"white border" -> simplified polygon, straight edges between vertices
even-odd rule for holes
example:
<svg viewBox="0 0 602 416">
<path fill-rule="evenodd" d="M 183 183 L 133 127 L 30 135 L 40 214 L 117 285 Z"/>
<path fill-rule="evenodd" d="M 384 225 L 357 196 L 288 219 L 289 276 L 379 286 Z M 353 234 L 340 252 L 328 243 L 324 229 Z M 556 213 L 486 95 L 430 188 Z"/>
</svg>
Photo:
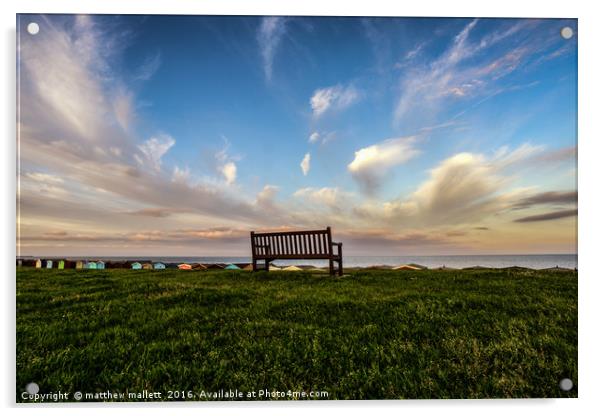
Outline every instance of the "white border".
<svg viewBox="0 0 602 416">
<path fill-rule="evenodd" d="M 18 411 L 38 414 L 42 411 L 57 415 L 82 413 L 83 408 L 47 407 L 14 407 L 15 313 L 14 259 L 15 255 L 15 173 L 16 169 L 15 120 L 15 13 L 86 13 L 302 15 L 492 17 L 564 17 L 579 18 L 579 301 L 579 399 L 559 400 L 404 401 L 303 403 L 241 403 L 177 404 L 177 413 L 246 414 L 265 415 L 287 413 L 297 414 L 342 412 L 362 415 L 371 410 L 393 414 L 421 414 L 470 415 L 474 414 L 503 415 L 510 413 L 545 413 L 550 415 L 589 414 L 601 407 L 598 399 L 602 376 L 600 364 L 602 327 L 599 323 L 601 288 L 599 241 L 600 225 L 600 158 L 602 154 L 599 99 L 602 95 L 599 77 L 602 72 L 599 43 L 602 38 L 602 16 L 594 7 L 595 2 L 563 1 L 529 2 L 522 0 L 506 0 L 495 2 L 464 0 L 445 1 L 423 0 L 405 3 L 381 0 L 354 2 L 347 0 L 305 0 L 297 2 L 285 2 L 274 0 L 180 0 L 80 0 L 76 2 L 69 0 L 6 0 L 0 3 L 2 26 L 2 87 L 1 114 L 4 133 L 2 143 L 4 197 L 2 206 L 3 246 L 0 252 L 4 272 L 2 276 L 2 327 L 5 332 L 2 342 L 0 389 L 2 404 L 11 414 Z M 128 414 L 141 405 L 110 405 L 103 407 L 97 405 L 84 410 L 93 414 L 105 412 L 109 406 L 115 414 Z M 144 412 L 150 414 L 165 414 L 165 405 L 145 405 Z"/>
</svg>

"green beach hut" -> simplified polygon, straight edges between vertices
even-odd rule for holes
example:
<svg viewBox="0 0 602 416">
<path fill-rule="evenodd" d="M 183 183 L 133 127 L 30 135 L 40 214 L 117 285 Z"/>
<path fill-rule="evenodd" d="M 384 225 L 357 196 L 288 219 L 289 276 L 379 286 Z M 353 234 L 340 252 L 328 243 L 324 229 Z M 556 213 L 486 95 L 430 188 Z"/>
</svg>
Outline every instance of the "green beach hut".
<svg viewBox="0 0 602 416">
<path fill-rule="evenodd" d="M 64 269 L 65 267 L 65 261 L 63 260 L 59 260 L 57 265 L 58 269 Z"/>
<path fill-rule="evenodd" d="M 135 270 L 139 270 L 143 268 L 142 267 L 141 263 L 137 262 L 135 262 L 131 264 L 131 269 Z"/>
<path fill-rule="evenodd" d="M 84 266 L 85 269 L 97 269 L 97 264 L 95 262 L 87 261 Z"/>
</svg>

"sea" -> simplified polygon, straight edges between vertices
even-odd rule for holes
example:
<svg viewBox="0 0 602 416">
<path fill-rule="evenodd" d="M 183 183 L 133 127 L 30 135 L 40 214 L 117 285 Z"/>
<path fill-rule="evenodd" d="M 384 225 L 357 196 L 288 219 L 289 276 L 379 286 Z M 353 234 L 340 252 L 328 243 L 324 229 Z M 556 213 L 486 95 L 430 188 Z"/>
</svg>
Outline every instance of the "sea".
<svg viewBox="0 0 602 416">
<path fill-rule="evenodd" d="M 543 255 L 465 255 L 411 256 L 343 256 L 343 267 L 397 266 L 404 264 L 417 264 L 431 268 L 445 267 L 454 268 L 462 268 L 478 266 L 496 268 L 512 267 L 514 266 L 535 269 L 542 269 L 558 267 L 562 268 L 577 269 L 578 259 L 577 254 L 547 254 Z M 66 258 L 74 260 L 87 260 L 120 261 L 142 261 L 172 263 L 251 263 L 251 257 L 230 257 L 182 256 L 178 257 L 162 256 L 149 257 L 145 256 L 105 256 L 99 257 L 67 256 Z M 319 267 L 328 267 L 328 262 L 324 260 L 277 260 L 272 263 L 277 266 L 300 265 L 309 265 Z M 50 256 L 47 258 L 58 258 L 61 256 Z"/>
</svg>

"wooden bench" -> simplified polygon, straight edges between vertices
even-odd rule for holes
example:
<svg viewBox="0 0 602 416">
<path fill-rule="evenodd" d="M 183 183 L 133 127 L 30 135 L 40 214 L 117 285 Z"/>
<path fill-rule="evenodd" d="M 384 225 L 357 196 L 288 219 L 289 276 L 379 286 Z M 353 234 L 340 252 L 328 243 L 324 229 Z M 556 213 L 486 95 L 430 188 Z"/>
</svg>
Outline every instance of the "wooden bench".
<svg viewBox="0 0 602 416">
<path fill-rule="evenodd" d="M 328 227 L 324 230 L 256 233 L 257 232 L 250 232 L 251 238 L 253 271 L 259 270 L 257 266 L 258 260 L 265 260 L 265 270 L 269 270 L 269 263 L 278 259 L 294 260 L 301 259 L 317 259 L 329 261 L 329 271 L 331 275 L 335 275 L 334 262 L 338 262 L 338 267 L 337 271 L 339 276 L 343 275 L 342 243 L 338 243 L 332 242 L 331 229 Z M 337 253 L 334 252 L 334 247 L 338 247 Z"/>
</svg>

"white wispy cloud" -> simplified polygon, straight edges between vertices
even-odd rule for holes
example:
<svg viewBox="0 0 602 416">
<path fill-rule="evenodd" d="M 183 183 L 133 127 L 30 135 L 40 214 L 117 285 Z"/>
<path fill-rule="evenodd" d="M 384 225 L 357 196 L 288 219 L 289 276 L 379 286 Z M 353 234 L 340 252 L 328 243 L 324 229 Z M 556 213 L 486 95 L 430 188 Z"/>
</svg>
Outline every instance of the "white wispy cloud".
<svg viewBox="0 0 602 416">
<path fill-rule="evenodd" d="M 161 53 L 159 51 L 155 54 L 147 57 L 139 68 L 137 73 L 134 77 L 134 79 L 142 81 L 146 81 L 150 80 L 160 67 L 162 63 Z"/>
<path fill-rule="evenodd" d="M 263 66 L 265 78 L 269 81 L 271 80 L 273 72 L 273 63 L 276 52 L 286 31 L 286 19 L 282 17 L 264 17 L 262 20 L 258 31 L 257 38 L 259 44 L 263 62 Z"/>
<path fill-rule="evenodd" d="M 334 86 L 315 90 L 310 100 L 310 103 L 314 117 L 317 118 L 330 111 L 340 111 L 345 109 L 357 102 L 360 98 L 360 92 L 352 85 L 344 86 L 339 84 Z"/>
<path fill-rule="evenodd" d="M 308 176 L 307 175 L 310 169 L 310 160 L 311 158 L 310 153 L 306 153 L 300 164 L 300 166 L 304 176 Z"/>
<path fill-rule="evenodd" d="M 313 132 L 309 137 L 308 142 L 313 144 L 314 143 L 318 143 L 325 144 L 332 140 L 336 138 L 336 132 L 332 131 L 330 132 Z"/>
<path fill-rule="evenodd" d="M 418 155 L 420 152 L 415 147 L 416 137 L 412 136 L 408 137 L 404 137 L 388 139 L 376 144 L 361 149 L 355 152 L 354 160 L 347 166 L 348 170 L 359 184 L 364 192 L 371 194 L 377 191 L 389 170 L 393 167 L 402 164 Z"/>
<path fill-rule="evenodd" d="M 415 65 L 406 69 L 400 78 L 400 94 L 397 100 L 393 116 L 394 123 L 399 124 L 404 117 L 424 113 L 432 115 L 436 113 L 440 104 L 446 100 L 491 95 L 491 84 L 515 71 L 522 65 L 533 46 L 525 40 L 491 61 L 466 64 L 469 59 L 475 57 L 481 52 L 518 33 L 527 26 L 534 23 L 530 21 L 519 21 L 504 29 L 490 33 L 478 41 L 470 42 L 469 37 L 478 23 L 478 18 L 468 23 L 454 38 L 450 46 L 436 59 L 425 66 Z"/>
<path fill-rule="evenodd" d="M 156 171 L 160 171 L 161 167 L 161 159 L 166 152 L 177 142 L 170 136 L 165 134 L 161 134 L 150 138 L 138 147 L 144 156 L 146 161 L 150 163 L 151 167 Z"/>
</svg>

